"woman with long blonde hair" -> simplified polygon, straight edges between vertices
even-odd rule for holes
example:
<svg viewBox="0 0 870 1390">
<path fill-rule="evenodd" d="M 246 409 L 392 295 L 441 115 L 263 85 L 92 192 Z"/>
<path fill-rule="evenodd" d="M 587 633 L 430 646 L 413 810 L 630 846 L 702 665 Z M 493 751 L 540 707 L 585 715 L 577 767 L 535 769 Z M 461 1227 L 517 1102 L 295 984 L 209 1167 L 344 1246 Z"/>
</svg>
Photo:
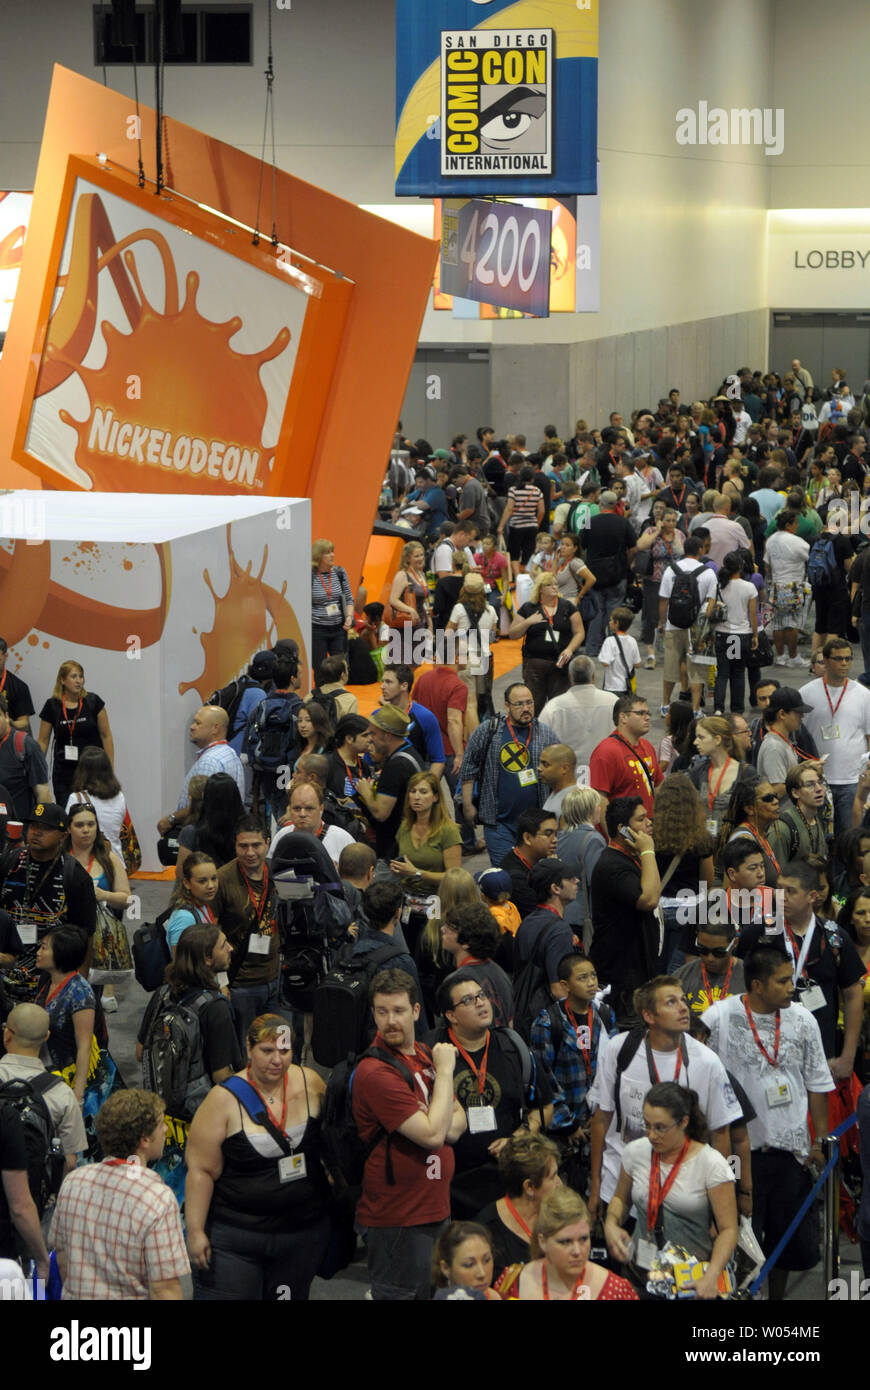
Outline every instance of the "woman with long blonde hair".
<svg viewBox="0 0 870 1390">
<path fill-rule="evenodd" d="M 403 630 L 408 623 L 412 630 L 424 626 L 432 627 L 428 604 L 429 589 L 425 571 L 425 549 L 419 541 L 410 541 L 403 547 L 399 568 L 394 577 L 390 593 L 388 609 L 390 615 L 387 619 L 389 626 Z"/>
<path fill-rule="evenodd" d="M 65 807 L 70 796 L 81 750 L 87 747 L 103 747 L 111 764 L 114 759 L 114 746 L 105 703 L 98 694 L 85 690 L 85 675 L 83 666 L 73 658 L 61 663 L 52 696 L 45 703 L 40 712 L 39 745 L 47 757 L 50 739 L 54 739 L 52 773 L 54 801 Z"/>
</svg>

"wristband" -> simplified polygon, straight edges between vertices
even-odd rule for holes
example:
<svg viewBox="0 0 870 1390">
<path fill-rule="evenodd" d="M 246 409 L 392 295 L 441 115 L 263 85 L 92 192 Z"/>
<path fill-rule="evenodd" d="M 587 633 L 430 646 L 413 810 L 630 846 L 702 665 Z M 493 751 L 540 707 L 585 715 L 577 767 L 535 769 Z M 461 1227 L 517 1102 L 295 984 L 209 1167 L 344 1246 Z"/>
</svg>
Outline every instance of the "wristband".
<svg viewBox="0 0 870 1390">
<path fill-rule="evenodd" d="M 646 851 L 642 851 L 640 857 L 642 857 L 645 855 L 655 855 L 655 850 L 648 850 Z"/>
</svg>

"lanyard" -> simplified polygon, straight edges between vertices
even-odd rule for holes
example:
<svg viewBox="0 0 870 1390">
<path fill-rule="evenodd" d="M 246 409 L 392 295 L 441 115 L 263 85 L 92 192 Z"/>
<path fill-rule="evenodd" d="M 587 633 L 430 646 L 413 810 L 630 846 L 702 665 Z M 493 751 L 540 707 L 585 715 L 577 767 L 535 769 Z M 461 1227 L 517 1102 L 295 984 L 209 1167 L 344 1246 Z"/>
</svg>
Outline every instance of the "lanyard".
<svg viewBox="0 0 870 1390">
<path fill-rule="evenodd" d="M 650 796 L 654 796 L 655 789 L 651 776 L 641 755 L 640 748 L 640 741 L 636 747 L 632 745 L 616 731 L 612 736 L 630 750 L 643 773 L 647 783 Z"/>
<path fill-rule="evenodd" d="M 582 1271 L 574 1285 L 568 1301 L 577 1301 L 580 1295 L 580 1291 L 584 1284 L 586 1273 L 586 1265 Z M 546 1260 L 544 1260 L 541 1270 L 541 1279 L 543 1299 L 546 1301 L 550 1301 L 547 1273 L 546 1272 Z"/>
<path fill-rule="evenodd" d="M 2 677 L 0 680 L 0 694 L 4 691 L 8 673 L 7 669 L 4 667 Z"/>
<path fill-rule="evenodd" d="M 519 1214 L 509 1196 L 506 1195 L 504 1199 L 507 1208 L 516 1223 L 520 1226 L 530 1243 L 533 1235 L 530 1228 Z"/>
<path fill-rule="evenodd" d="M 683 500 L 685 496 L 687 486 L 684 482 L 684 484 L 678 499 L 672 486 L 670 489 L 677 510 L 680 511 L 682 507 Z"/>
<path fill-rule="evenodd" d="M 131 1158 L 124 1159 L 120 1158 L 110 1158 L 102 1160 L 103 1166 L 126 1166 L 135 1165 L 135 1160 Z"/>
<path fill-rule="evenodd" d="M 815 928 L 815 917 L 813 917 L 803 939 L 802 946 L 799 953 L 795 935 L 788 921 L 784 923 L 786 936 L 789 943 L 788 947 L 794 967 L 794 981 L 796 985 L 798 977 L 809 978 L 805 966 Z"/>
<path fill-rule="evenodd" d="M 318 571 L 317 575 L 326 594 L 328 600 L 331 600 L 332 582 L 333 576 L 333 572 L 330 568 L 329 575 L 329 584 L 327 585 L 322 573 Z"/>
<path fill-rule="evenodd" d="M 80 696 L 75 716 L 71 722 L 67 712 L 67 708 L 63 696 L 61 699 L 61 713 L 66 716 L 62 721 L 67 724 L 70 745 L 74 738 L 76 724 L 80 716 L 83 704 L 83 698 Z"/>
<path fill-rule="evenodd" d="M 772 1067 L 776 1068 L 778 1064 L 778 1059 L 781 1037 L 781 1017 L 780 1010 L 776 1009 L 775 1018 L 774 1049 L 772 1059 L 760 1038 L 749 1004 L 747 995 L 742 995 L 742 1001 L 755 1042 L 765 1059 Z"/>
<path fill-rule="evenodd" d="M 77 971 L 72 971 L 62 981 L 48 996 L 46 1000 L 47 1004 L 51 1002 L 69 983 L 79 972 Z"/>
<path fill-rule="evenodd" d="M 205 748 L 201 749 L 197 756 L 197 760 L 213 747 L 218 746 L 222 744 L 226 745 L 229 740 L 223 739 L 218 739 L 208 744 Z"/>
<path fill-rule="evenodd" d="M 713 811 L 716 798 L 718 794 L 726 771 L 732 760 L 730 756 L 727 756 L 718 777 L 715 788 L 711 788 L 713 767 L 711 762 L 708 768 L 707 780 L 708 788 L 708 794 L 707 798 L 709 811 Z"/>
<path fill-rule="evenodd" d="M 761 847 L 774 866 L 776 874 L 780 874 L 780 866 L 778 861 L 775 856 L 769 843 L 749 822 L 744 822 L 745 827 L 756 841 Z"/>
<path fill-rule="evenodd" d="M 521 742 L 509 718 L 506 718 L 506 724 L 515 743 L 520 744 Z M 528 727 L 528 732 L 523 747 L 528 751 L 531 739 L 532 727 L 531 722 Z"/>
<path fill-rule="evenodd" d="M 823 677 L 823 686 L 831 714 L 832 719 L 835 717 L 845 694 L 849 682 L 848 677 L 845 681 L 836 705 L 833 705 L 826 680 Z"/>
<path fill-rule="evenodd" d="M 651 1085 L 662 1082 L 653 1055 L 648 1033 L 647 1033 L 644 1040 L 650 1080 Z M 673 1078 L 674 1083 L 678 1083 L 684 1060 L 688 1072 L 688 1055 L 684 1036 L 681 1036 L 676 1059 L 675 1070 Z"/>
<path fill-rule="evenodd" d="M 451 1041 L 469 1066 L 477 1081 L 478 1094 L 483 1095 L 486 1079 L 488 1053 L 491 1039 L 491 1035 L 488 1031 L 484 1049 L 484 1056 L 479 1070 L 472 1058 L 459 1043 L 452 1029 L 448 1028 L 448 1034 Z"/>
<path fill-rule="evenodd" d="M 593 1009 L 591 1003 L 588 1008 L 587 1024 L 589 1039 L 589 1050 L 584 1046 L 580 1036 L 580 1028 L 583 1026 L 578 1024 L 570 1007 L 566 1000 L 565 1010 L 573 1029 L 579 1049 L 583 1057 L 584 1065 L 588 1082 L 592 1077 L 592 1060 L 591 1056 L 593 1031 Z"/>
<path fill-rule="evenodd" d="M 195 918 L 199 918 L 202 923 L 211 925 L 215 923 L 216 919 L 209 905 L 204 903 L 195 903 L 191 901 L 189 908 Z"/>
<path fill-rule="evenodd" d="M 255 896 L 252 886 L 244 870 L 239 865 L 239 871 L 244 882 L 251 902 L 254 908 L 256 924 L 259 929 L 269 894 L 269 881 L 268 868 L 264 863 L 262 889 L 259 900 Z"/>
<path fill-rule="evenodd" d="M 647 1233 L 652 1233 L 656 1226 L 661 1208 L 677 1176 L 679 1170 L 688 1152 L 690 1141 L 687 1137 L 663 1187 L 661 1183 L 661 1162 L 658 1154 L 652 1153 L 648 1198 L 647 1221 Z"/>
<path fill-rule="evenodd" d="M 728 993 L 728 987 L 734 967 L 734 960 L 732 958 L 720 990 L 719 999 L 721 1000 L 727 997 Z M 702 961 L 701 966 L 702 978 L 705 992 L 710 1003 L 714 1002 L 711 986 L 708 977 L 706 968 Z"/>
<path fill-rule="evenodd" d="M 279 1127 L 282 1132 L 285 1132 L 285 1126 L 288 1102 L 287 1101 L 287 1076 L 285 1072 L 283 1079 L 283 1102 Z M 271 1115 L 271 1110 L 260 1090 L 252 1078 L 250 1066 L 246 1069 L 247 1080 L 261 1101 L 267 1114 Z"/>
<path fill-rule="evenodd" d="M 518 849 L 514 848 L 513 852 L 518 860 L 519 859 L 529 873 L 531 873 L 532 865 Z"/>
</svg>

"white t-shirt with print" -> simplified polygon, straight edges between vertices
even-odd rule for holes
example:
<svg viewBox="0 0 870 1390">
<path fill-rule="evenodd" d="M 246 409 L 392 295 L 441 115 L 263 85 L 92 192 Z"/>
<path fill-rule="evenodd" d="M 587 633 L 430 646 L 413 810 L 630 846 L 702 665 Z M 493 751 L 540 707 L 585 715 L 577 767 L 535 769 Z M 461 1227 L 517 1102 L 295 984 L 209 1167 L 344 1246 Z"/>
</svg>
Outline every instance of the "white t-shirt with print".
<svg viewBox="0 0 870 1390">
<path fill-rule="evenodd" d="M 598 1069 L 587 1099 L 590 1109 L 596 1106 L 613 1116 L 606 1135 L 601 1178 L 601 1197 L 607 1203 L 615 1193 L 625 1144 L 643 1136 L 643 1100 L 656 1078 L 651 1079 L 643 1040 L 620 1079 L 622 1130 L 617 1130 L 615 1108 L 615 1086 L 617 1058 L 627 1035 L 621 1033 L 600 1042 Z M 722 1063 L 713 1051 L 689 1036 L 684 1034 L 688 1063 L 680 1067 L 678 1084 L 692 1088 L 698 1095 L 699 1104 L 712 1131 L 742 1119 L 742 1112 Z M 661 1081 L 674 1080 L 678 1054 L 677 1050 L 666 1052 L 653 1049 L 652 1058 Z"/>
<path fill-rule="evenodd" d="M 824 1052 L 818 1023 L 808 1009 L 794 1003 L 780 1012 L 781 1032 L 776 1069 L 769 1063 L 757 1045 L 747 1018 L 742 996 L 737 995 L 716 1002 L 702 1014 L 702 1020 L 711 1030 L 709 1045 L 742 1087 L 756 1112 L 756 1118 L 747 1125 L 752 1150 L 765 1145 L 788 1151 L 801 1158 L 809 1154 L 810 1144 L 807 1122 L 807 1091 L 826 1092 L 836 1089 Z M 752 1014 L 755 1028 L 769 1056 L 774 1054 L 776 1015 Z M 788 1082 L 790 1095 L 787 1103 L 771 1107 L 768 1102 L 768 1088 L 781 1079 Z"/>
</svg>

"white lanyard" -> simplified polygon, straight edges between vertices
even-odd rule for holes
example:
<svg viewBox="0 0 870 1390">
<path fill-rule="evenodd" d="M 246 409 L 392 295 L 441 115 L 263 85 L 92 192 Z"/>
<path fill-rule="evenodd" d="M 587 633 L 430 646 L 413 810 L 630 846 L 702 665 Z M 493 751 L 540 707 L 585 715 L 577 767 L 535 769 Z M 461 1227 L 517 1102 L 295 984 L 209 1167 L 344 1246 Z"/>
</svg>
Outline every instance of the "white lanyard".
<svg viewBox="0 0 870 1390">
<path fill-rule="evenodd" d="M 802 976 L 806 960 L 814 933 L 816 921 L 814 916 L 804 937 L 800 954 L 794 969 L 793 981 L 796 985 L 798 980 Z M 786 948 L 794 964 L 794 952 L 788 933 L 784 933 Z"/>
</svg>

